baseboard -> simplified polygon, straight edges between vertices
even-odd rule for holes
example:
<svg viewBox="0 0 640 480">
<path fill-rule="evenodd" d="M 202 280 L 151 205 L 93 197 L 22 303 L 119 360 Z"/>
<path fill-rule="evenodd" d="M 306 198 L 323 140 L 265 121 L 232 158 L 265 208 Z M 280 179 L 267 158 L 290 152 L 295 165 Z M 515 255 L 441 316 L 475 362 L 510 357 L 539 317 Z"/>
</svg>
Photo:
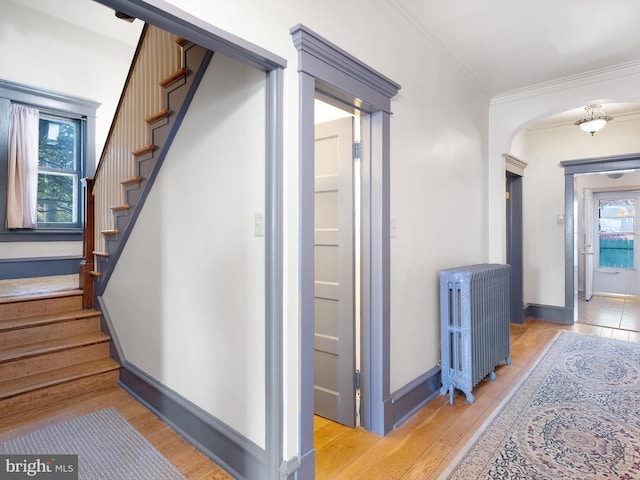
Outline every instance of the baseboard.
<svg viewBox="0 0 640 480">
<path fill-rule="evenodd" d="M 219 465 L 227 470 L 234 478 L 251 480 L 264 477 L 266 468 L 265 451 L 230 427 L 160 383 L 130 363 L 125 362 L 120 371 L 120 385 L 144 404 L 183 437 Z"/>
<path fill-rule="evenodd" d="M 566 315 L 564 307 L 534 304 L 528 304 L 525 309 L 525 318 L 534 318 L 555 323 L 563 324 L 567 324 L 565 317 Z"/>
<path fill-rule="evenodd" d="M 82 258 L 73 256 L 71 257 L 52 257 L 32 258 L 0 259 L 0 280 L 9 279 L 28 278 L 48 276 L 74 274 L 79 272 L 79 264 Z"/>
<path fill-rule="evenodd" d="M 296 480 L 296 474 L 300 468 L 301 464 L 300 458 L 296 456 L 291 459 L 287 461 L 283 461 L 279 469 L 280 475 L 279 480 Z"/>
<path fill-rule="evenodd" d="M 416 379 L 395 392 L 391 395 L 393 408 L 393 428 L 396 428 L 426 404 L 438 395 L 441 385 L 441 370 L 439 366 L 431 369 Z"/>
</svg>

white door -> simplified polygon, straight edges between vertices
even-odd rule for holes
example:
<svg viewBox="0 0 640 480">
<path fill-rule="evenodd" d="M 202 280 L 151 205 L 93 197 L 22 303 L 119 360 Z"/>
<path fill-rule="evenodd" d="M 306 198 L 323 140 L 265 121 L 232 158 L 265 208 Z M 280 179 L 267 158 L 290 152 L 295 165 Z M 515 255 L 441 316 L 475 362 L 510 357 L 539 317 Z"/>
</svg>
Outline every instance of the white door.
<svg viewBox="0 0 640 480">
<path fill-rule="evenodd" d="M 640 191 L 625 191 L 623 192 L 602 192 L 594 194 L 593 223 L 595 233 L 594 252 L 594 292 L 599 293 L 626 295 L 640 295 L 639 259 L 638 250 L 635 245 L 638 232 L 636 213 L 640 204 Z"/>
<path fill-rule="evenodd" d="M 584 189 L 583 219 L 584 231 L 584 239 L 582 253 L 584 257 L 585 281 L 585 300 L 590 300 L 593 295 L 594 257 L 593 259 L 594 251 L 594 224 L 592 220 L 593 210 L 593 192 L 589 189 Z"/>
<path fill-rule="evenodd" d="M 354 210 L 353 175 L 353 119 L 349 117 L 315 125 L 315 330 L 314 409 L 316 414 L 351 427 L 355 426 L 355 387 L 354 382 L 355 366 L 354 343 Z"/>
</svg>

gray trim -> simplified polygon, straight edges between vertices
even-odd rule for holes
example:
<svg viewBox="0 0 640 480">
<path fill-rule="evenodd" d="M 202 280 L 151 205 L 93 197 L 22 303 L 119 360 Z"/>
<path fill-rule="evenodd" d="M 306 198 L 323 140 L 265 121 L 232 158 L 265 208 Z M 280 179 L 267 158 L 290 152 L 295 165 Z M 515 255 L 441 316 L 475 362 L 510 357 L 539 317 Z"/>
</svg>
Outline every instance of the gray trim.
<svg viewBox="0 0 640 480">
<path fill-rule="evenodd" d="M 506 257 L 507 263 L 511 265 L 510 322 L 520 324 L 524 323 L 523 310 L 523 191 L 523 177 L 515 173 L 507 171 L 507 190 L 509 193 L 509 199 L 506 203 L 506 234 L 507 240 Z"/>
<path fill-rule="evenodd" d="M 315 79 L 311 76 L 300 72 L 299 79 L 300 100 L 299 107 L 300 124 L 299 131 L 300 140 L 299 147 L 299 246 L 300 338 L 300 440 L 300 448 L 299 452 L 302 462 L 301 467 L 306 467 L 304 462 L 311 454 L 315 462 L 314 443 L 314 276 L 314 153 L 314 109 Z M 302 479 L 313 478 L 303 474 Z"/>
<path fill-rule="evenodd" d="M 300 53 L 304 51 L 305 55 L 299 55 L 298 71 L 307 73 L 322 81 L 328 65 L 332 68 L 335 78 L 328 82 L 327 88 L 321 89 L 328 94 L 337 93 L 337 97 L 342 95 L 330 87 L 335 87 L 344 92 L 349 92 L 350 96 L 355 96 L 363 100 L 369 105 L 390 113 L 390 99 L 397 94 L 401 86 L 385 77 L 345 51 L 325 39 L 304 25 L 298 24 L 290 30 L 296 48 Z M 346 103 L 352 104 L 351 100 Z"/>
<path fill-rule="evenodd" d="M 313 448 L 307 451 L 301 456 L 300 461 L 300 466 L 296 473 L 296 480 L 310 480 L 315 478 L 315 469 L 316 453 Z"/>
<path fill-rule="evenodd" d="M 383 435 L 392 429 L 393 417 L 390 393 L 389 284 L 390 247 L 389 242 L 389 128 L 390 99 L 401 87 L 302 25 L 297 25 L 290 30 L 293 42 L 298 51 L 299 92 L 299 188 L 300 210 L 299 214 L 300 264 L 301 405 L 300 422 L 300 453 L 302 458 L 299 478 L 314 478 L 314 471 L 310 463 L 316 459 L 313 448 L 314 316 L 313 278 L 314 268 L 314 160 L 314 100 L 317 90 L 351 106 L 358 97 L 359 108 L 370 113 L 371 133 L 369 168 L 363 173 L 363 304 L 362 351 L 363 427 Z"/>
<path fill-rule="evenodd" d="M 398 390 L 391 395 L 393 408 L 393 427 L 396 428 L 416 412 L 439 394 L 441 383 L 441 368 L 438 366 L 431 369 L 408 384 Z"/>
<path fill-rule="evenodd" d="M 265 451 L 227 425 L 165 386 L 132 364 L 125 362 L 120 369 L 120 385 L 188 441 L 236 478 L 251 480 L 265 477 Z"/>
<path fill-rule="evenodd" d="M 172 5 L 161 0 L 94 0 L 117 11 L 122 12 L 175 34 L 213 51 L 218 52 L 258 69 L 265 71 L 286 67 L 286 60 L 281 57 L 243 39 L 220 29 Z"/>
<path fill-rule="evenodd" d="M 284 421 L 283 392 L 283 296 L 284 289 L 283 270 L 284 257 L 283 250 L 283 109 L 284 73 L 283 69 L 274 69 L 267 74 L 266 87 L 267 92 L 266 145 L 266 191 L 265 206 L 266 216 L 265 249 L 266 253 L 265 278 L 266 313 L 265 324 L 265 341 L 266 437 L 265 441 L 266 451 L 266 471 L 270 478 L 278 478 L 282 472 L 280 468 L 283 461 L 283 425 Z"/>
<path fill-rule="evenodd" d="M 611 171 L 640 169 L 640 153 L 563 161 L 559 163 L 565 168 L 565 315 L 563 323 L 572 325 L 577 319 L 577 304 L 578 300 L 577 275 L 577 254 L 575 245 L 574 220 L 576 214 L 575 209 L 575 175 L 580 174 L 599 173 Z"/>
<path fill-rule="evenodd" d="M 124 352 L 117 336 L 115 328 L 108 311 L 107 306 L 102 296 L 95 296 L 96 303 L 100 306 L 98 308 L 101 312 L 101 330 L 110 336 L 110 356 L 116 360 L 121 365 L 125 363 L 125 359 Z"/>
<path fill-rule="evenodd" d="M 577 253 L 575 250 L 575 209 L 577 205 L 575 201 L 575 176 L 572 174 L 565 174 L 565 280 L 565 315 L 562 323 L 569 324 L 573 324 L 577 318 L 577 270 L 578 266 L 577 257 Z"/>
<path fill-rule="evenodd" d="M 79 264 L 82 257 L 68 256 L 63 257 L 19 258 L 0 259 L 0 280 L 48 276 L 74 274 L 79 272 Z"/>
<path fill-rule="evenodd" d="M 296 473 L 300 467 L 301 463 L 300 458 L 296 456 L 291 459 L 287 461 L 283 461 L 280 467 L 280 480 L 294 480 L 296 477 Z"/>
<path fill-rule="evenodd" d="M 537 304 L 528 304 L 524 310 L 524 315 L 526 319 L 533 318 L 560 324 L 566 324 L 566 308 L 562 307 Z"/>
</svg>

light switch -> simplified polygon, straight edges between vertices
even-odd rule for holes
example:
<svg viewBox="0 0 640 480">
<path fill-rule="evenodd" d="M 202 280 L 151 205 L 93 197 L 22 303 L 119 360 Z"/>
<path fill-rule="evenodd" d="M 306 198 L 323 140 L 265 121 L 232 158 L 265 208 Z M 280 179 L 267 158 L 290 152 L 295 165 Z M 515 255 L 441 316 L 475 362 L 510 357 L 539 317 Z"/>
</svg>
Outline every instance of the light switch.
<svg viewBox="0 0 640 480">
<path fill-rule="evenodd" d="M 398 236 L 398 219 L 396 218 L 391 218 L 390 221 L 390 237 L 393 238 L 397 238 Z"/>
<path fill-rule="evenodd" d="M 264 218 L 264 214 L 262 213 L 256 213 L 255 216 L 254 228 L 256 237 L 263 237 L 265 234 Z"/>
</svg>

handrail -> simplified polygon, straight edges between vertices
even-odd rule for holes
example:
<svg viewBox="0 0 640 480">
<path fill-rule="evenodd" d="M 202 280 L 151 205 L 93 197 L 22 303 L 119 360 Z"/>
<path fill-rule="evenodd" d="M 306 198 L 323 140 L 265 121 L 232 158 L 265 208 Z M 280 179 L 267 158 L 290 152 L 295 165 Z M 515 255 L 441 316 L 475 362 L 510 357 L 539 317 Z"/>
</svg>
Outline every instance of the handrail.
<svg viewBox="0 0 640 480">
<path fill-rule="evenodd" d="M 148 28 L 148 24 L 145 23 L 141 32 L 129 69 L 126 79 L 124 83 L 116 110 L 113 117 L 115 120 L 119 117 L 127 91 L 127 87 L 130 83 L 137 61 L 141 51 L 142 47 Z M 97 178 L 103 164 L 105 155 L 113 134 L 116 123 L 114 120 L 111 124 L 109 131 L 104 143 L 99 161 L 94 174 L 94 179 Z"/>
</svg>

